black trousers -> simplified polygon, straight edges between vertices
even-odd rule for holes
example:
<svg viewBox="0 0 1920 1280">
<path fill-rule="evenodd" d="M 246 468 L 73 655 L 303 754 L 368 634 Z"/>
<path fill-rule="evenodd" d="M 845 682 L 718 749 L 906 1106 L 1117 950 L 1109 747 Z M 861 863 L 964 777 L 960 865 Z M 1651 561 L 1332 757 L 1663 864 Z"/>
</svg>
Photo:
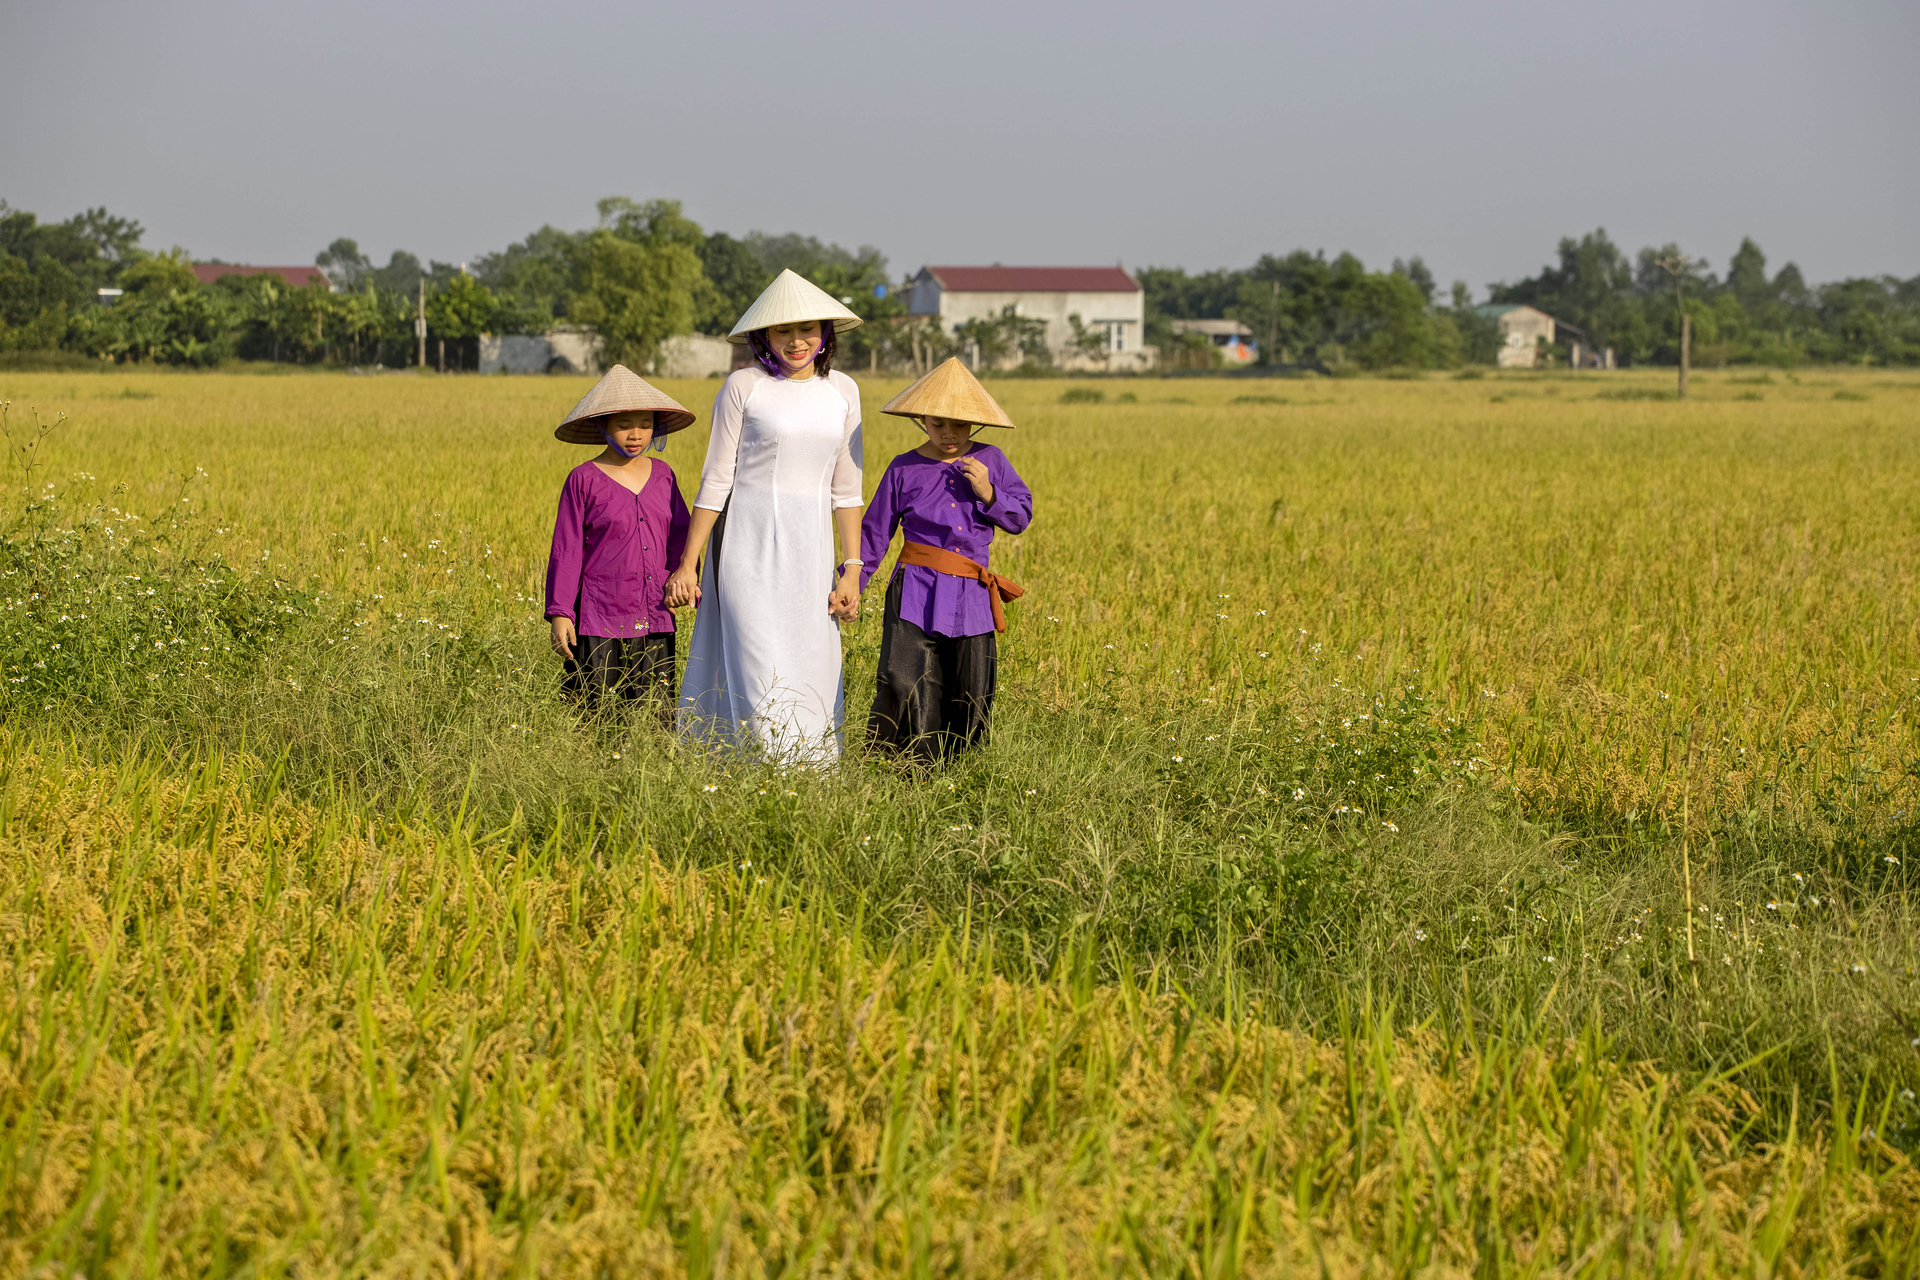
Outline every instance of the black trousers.
<svg viewBox="0 0 1920 1280">
<path fill-rule="evenodd" d="M 989 736 L 992 705 L 997 682 L 997 637 L 994 632 L 961 638 L 930 634 L 900 617 L 903 578 L 896 572 L 887 592 L 875 695 L 868 723 L 868 741 L 875 748 L 906 754 L 922 762 L 931 762 L 985 742 Z"/>
<path fill-rule="evenodd" d="M 671 719 L 674 703 L 676 636 L 672 631 L 627 637 L 577 636 L 574 648 L 574 657 L 565 661 L 564 691 L 584 701 L 591 710 L 612 709 L 604 705 L 611 699 L 617 704 L 650 699 L 659 704 L 663 716 Z"/>
</svg>

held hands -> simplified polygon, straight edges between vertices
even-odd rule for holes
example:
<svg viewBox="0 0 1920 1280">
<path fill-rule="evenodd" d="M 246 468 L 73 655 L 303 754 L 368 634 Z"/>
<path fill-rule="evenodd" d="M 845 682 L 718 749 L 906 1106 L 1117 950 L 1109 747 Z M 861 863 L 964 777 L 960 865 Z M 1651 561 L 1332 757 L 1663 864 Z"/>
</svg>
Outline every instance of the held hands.
<svg viewBox="0 0 1920 1280">
<path fill-rule="evenodd" d="M 975 456 L 967 456 L 954 464 L 965 476 L 970 483 L 975 495 L 980 501 L 990 503 L 994 495 L 994 491 L 986 465 Z"/>
<path fill-rule="evenodd" d="M 550 644 L 553 651 L 564 659 L 571 660 L 574 656 L 574 649 L 577 642 L 576 626 L 573 620 L 563 616 L 555 616 L 550 619 Z"/>
<path fill-rule="evenodd" d="M 842 572 L 837 584 L 829 596 L 828 609 L 830 616 L 839 622 L 851 622 L 857 617 L 859 604 L 859 566 L 851 566 Z"/>
<path fill-rule="evenodd" d="M 699 606 L 702 596 L 696 571 L 693 566 L 684 565 L 669 577 L 665 590 L 665 603 L 668 608 L 675 609 L 687 606 Z"/>
</svg>

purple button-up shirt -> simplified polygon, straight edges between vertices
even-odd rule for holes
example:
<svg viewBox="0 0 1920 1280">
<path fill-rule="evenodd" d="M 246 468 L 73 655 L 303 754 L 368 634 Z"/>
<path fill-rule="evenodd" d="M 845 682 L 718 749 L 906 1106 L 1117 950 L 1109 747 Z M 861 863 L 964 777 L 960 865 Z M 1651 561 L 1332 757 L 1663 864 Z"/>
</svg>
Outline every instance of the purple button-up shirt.
<svg viewBox="0 0 1920 1280">
<path fill-rule="evenodd" d="M 689 513 L 669 465 L 654 458 L 648 480 L 637 495 L 588 461 L 570 472 L 560 496 L 547 576 L 545 616 L 572 618 L 578 634 L 604 638 L 674 631 L 674 619 L 663 602 L 667 577 L 679 566 L 687 536 Z"/>
<path fill-rule="evenodd" d="M 995 527 L 1017 535 L 1029 525 L 1032 513 L 1031 493 L 1000 450 L 989 444 L 975 444 L 968 453 L 986 465 L 993 489 L 993 502 L 981 503 L 957 463 L 929 458 L 913 450 L 892 459 L 862 520 L 861 583 L 864 588 L 886 555 L 897 527 L 907 540 L 951 551 L 987 567 Z M 987 586 L 974 579 L 962 579 L 920 565 L 897 566 L 893 573 L 903 577 L 900 616 L 930 633 L 957 638 L 995 631 Z"/>
</svg>

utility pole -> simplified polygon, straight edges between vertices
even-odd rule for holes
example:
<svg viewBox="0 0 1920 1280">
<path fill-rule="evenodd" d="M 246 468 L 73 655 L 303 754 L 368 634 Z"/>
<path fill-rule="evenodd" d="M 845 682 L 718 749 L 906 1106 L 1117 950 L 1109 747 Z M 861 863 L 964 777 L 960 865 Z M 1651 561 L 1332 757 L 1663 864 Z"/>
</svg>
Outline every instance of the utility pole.
<svg viewBox="0 0 1920 1280">
<path fill-rule="evenodd" d="M 1678 386 L 1678 398 L 1684 400 L 1688 398 L 1689 391 L 1691 316 L 1685 311 L 1682 285 L 1689 261 L 1684 255 L 1672 255 L 1657 260 L 1658 264 L 1672 275 L 1674 279 L 1677 310 L 1679 314 L 1681 335 L 1680 344 Z"/>
<path fill-rule="evenodd" d="M 415 322 L 415 331 L 417 339 L 417 367 L 424 369 L 426 365 L 426 338 L 427 328 L 424 312 L 425 282 L 424 276 L 419 279 L 417 310 Z"/>
</svg>

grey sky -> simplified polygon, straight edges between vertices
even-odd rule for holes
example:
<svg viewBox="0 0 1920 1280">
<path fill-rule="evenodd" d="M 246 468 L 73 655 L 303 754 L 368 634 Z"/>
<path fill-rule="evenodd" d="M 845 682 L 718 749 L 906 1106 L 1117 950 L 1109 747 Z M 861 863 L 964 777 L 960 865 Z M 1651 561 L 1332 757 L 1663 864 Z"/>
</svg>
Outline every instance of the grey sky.
<svg viewBox="0 0 1920 1280">
<path fill-rule="evenodd" d="M 1818 281 L 1859 274 L 1920 275 L 1920 4 L 1624 1 L 1612 4 L 1057 5 L 980 0 L 942 4 L 363 3 L 0 3 L 0 198 L 52 220 L 98 204 L 144 222 L 148 244 L 241 262 L 307 262 L 335 236 L 353 236 L 381 262 L 396 247 L 441 260 L 469 260 L 546 224 L 589 226 L 599 196 L 677 197 L 708 230 L 794 232 L 882 248 L 898 273 L 926 262 L 1244 266 L 1263 251 L 1351 248 L 1371 266 L 1420 253 L 1442 281 L 1516 279 L 1551 258 L 1557 238 L 1603 225 L 1627 251 L 1673 239 L 1722 270 L 1743 233 Z"/>
</svg>

